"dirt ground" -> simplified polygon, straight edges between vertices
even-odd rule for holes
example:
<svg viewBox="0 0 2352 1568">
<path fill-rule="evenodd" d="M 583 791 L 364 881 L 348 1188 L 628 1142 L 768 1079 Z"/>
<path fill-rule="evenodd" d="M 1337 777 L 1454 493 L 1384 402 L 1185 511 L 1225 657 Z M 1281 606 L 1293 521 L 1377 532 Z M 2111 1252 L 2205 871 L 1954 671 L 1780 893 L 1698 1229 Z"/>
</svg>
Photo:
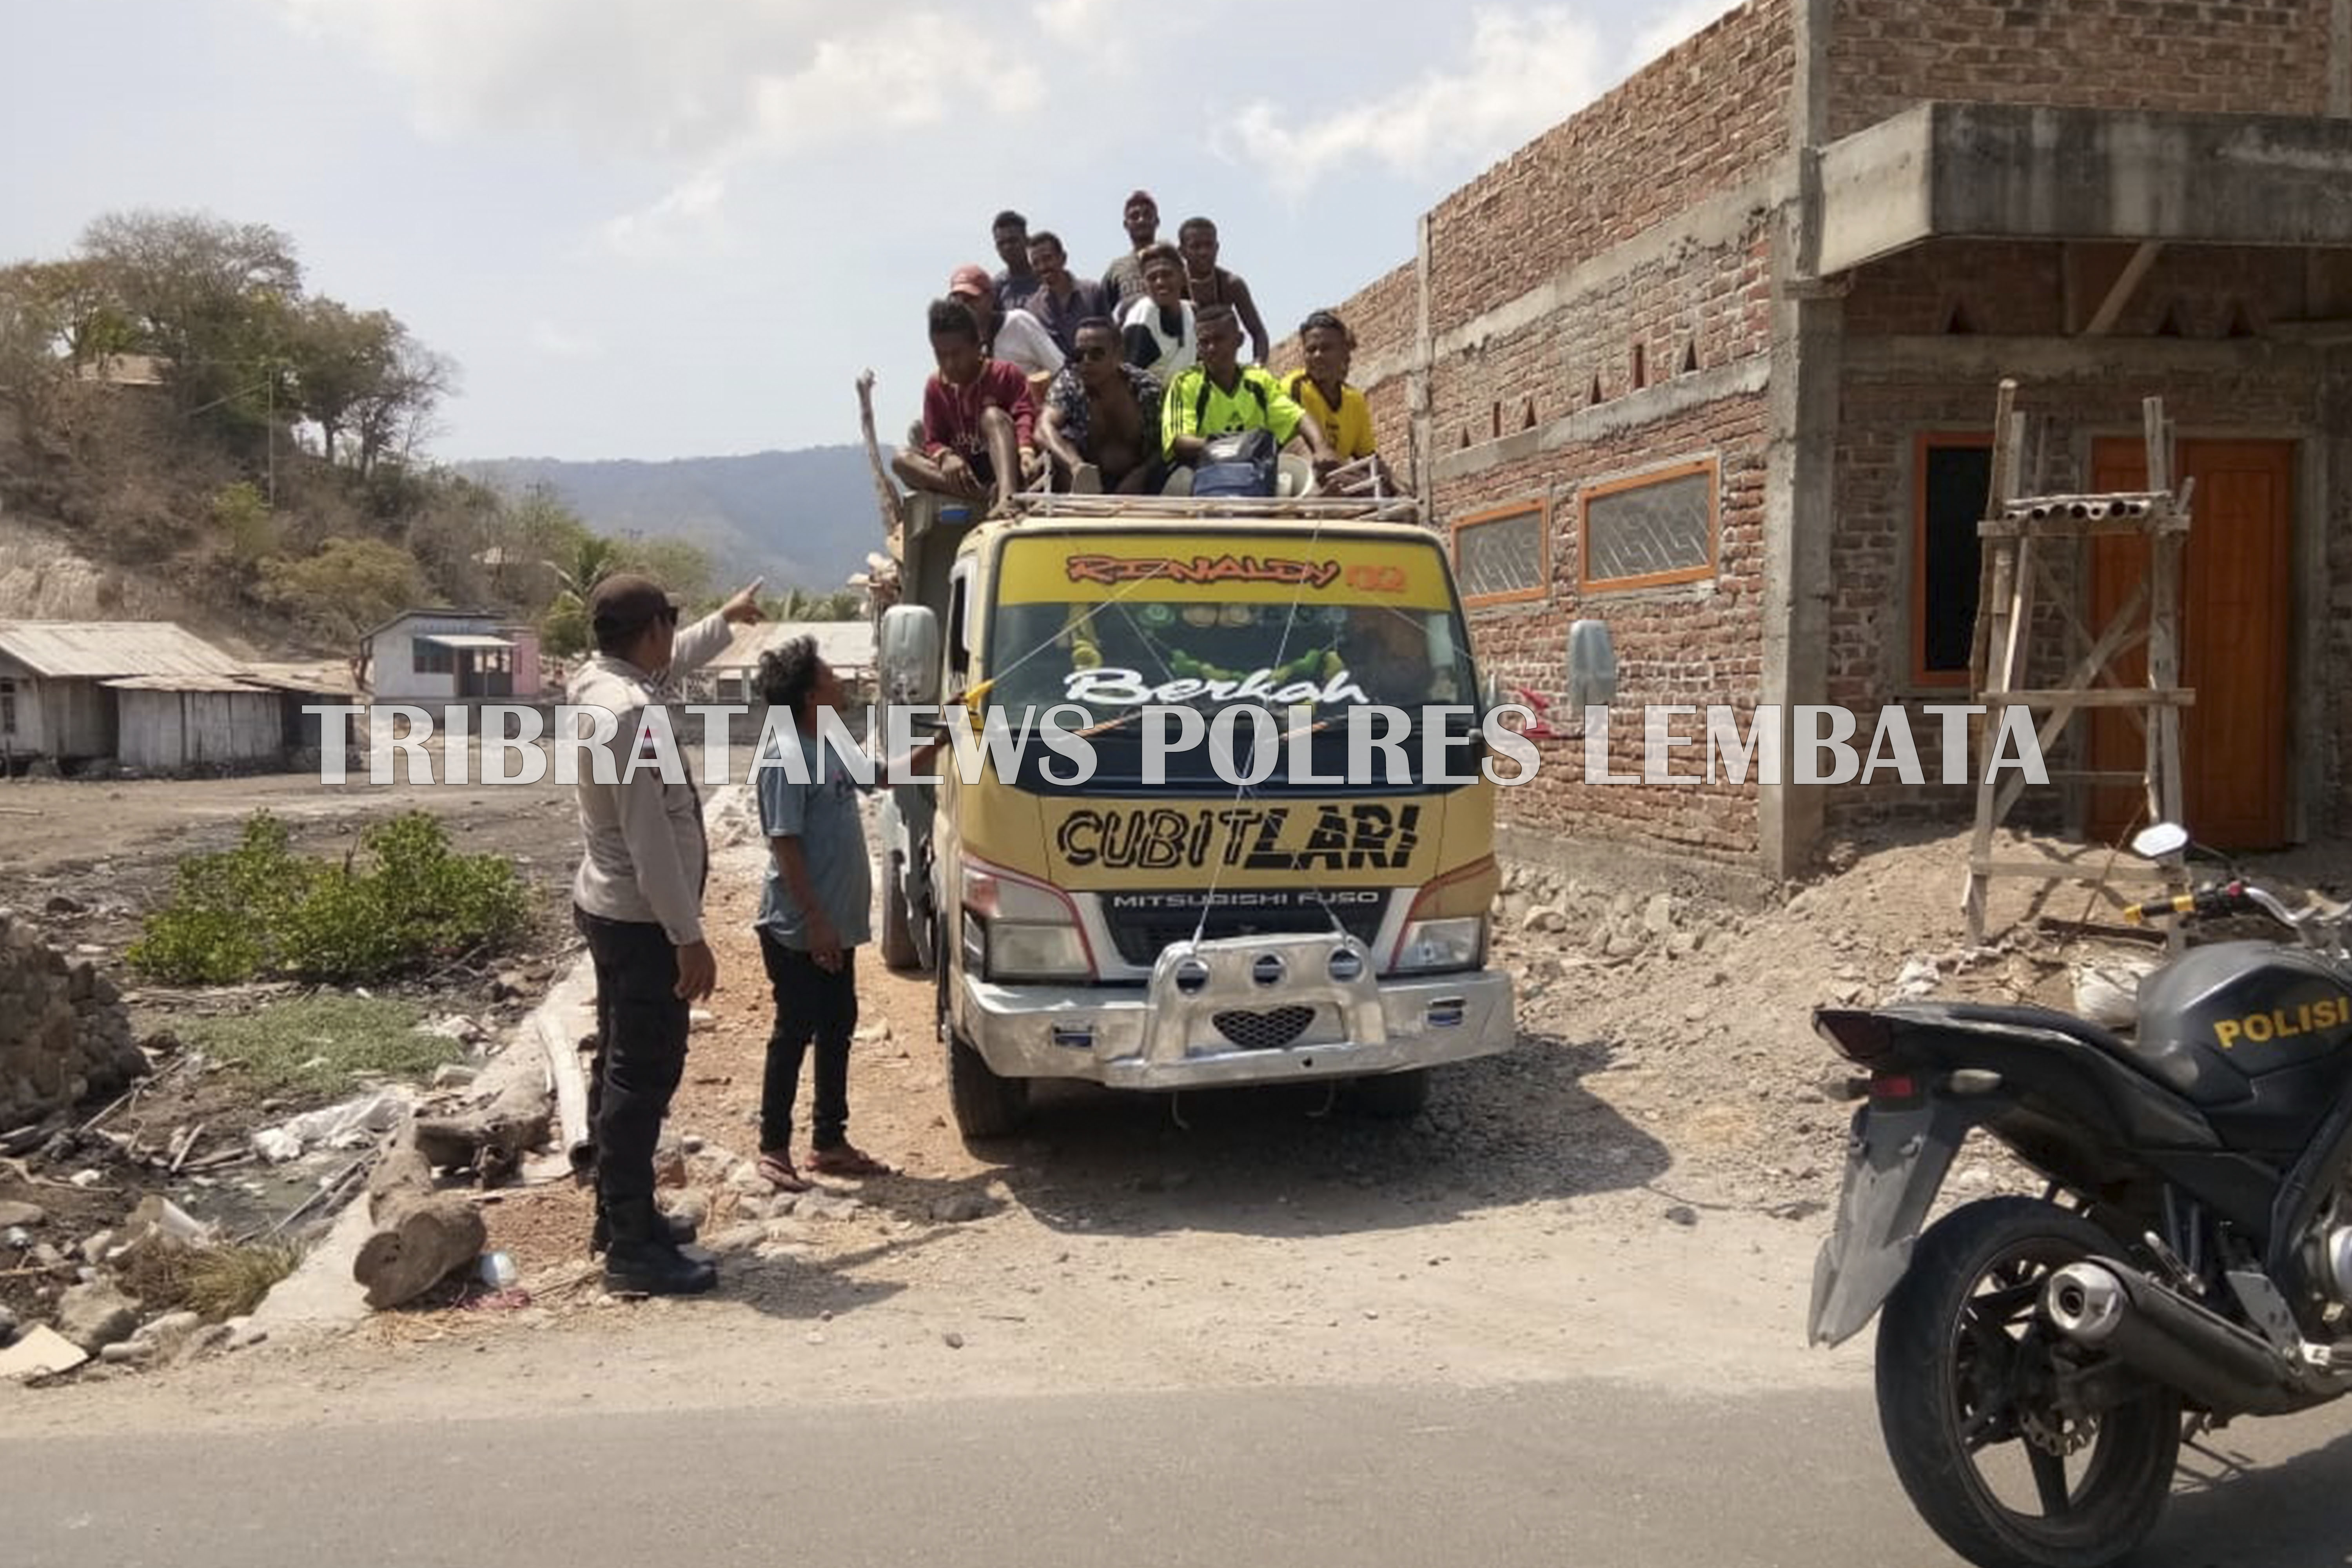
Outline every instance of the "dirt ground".
<svg viewBox="0 0 2352 1568">
<path fill-rule="evenodd" d="M 507 855 L 541 896 L 533 931 L 509 953 L 380 989 L 383 994 L 412 1001 L 431 1018 L 469 1018 L 488 1039 L 523 1016 L 574 939 L 564 915 L 578 834 L 567 796 L 556 787 L 466 788 L 414 784 L 326 785 L 314 774 L 279 773 L 233 779 L 106 781 L 13 779 L 0 784 L 0 908 L 15 909 L 72 956 L 89 959 L 121 985 L 133 1032 L 157 1071 L 125 1104 L 80 1106 L 69 1122 L 79 1135 L 17 1165 L 0 1161 L 0 1200 L 35 1203 L 47 1217 L 32 1239 L 73 1258 L 80 1242 L 110 1227 L 152 1192 L 234 1235 L 262 1234 L 319 1196 L 318 1181 L 347 1166 L 351 1159 L 310 1159 L 278 1169 L 238 1154 L 254 1131 L 341 1098 L 323 1093 L 258 1094 L 233 1072 L 204 1065 L 179 1039 L 194 1020 L 260 1011 L 299 992 L 289 984 L 196 991 L 142 984 L 120 963 L 146 916 L 168 897 L 180 858 L 234 847 L 250 814 L 264 809 L 287 823 L 297 852 L 336 856 L 354 848 L 363 829 L 397 813 L 424 809 L 445 819 L 454 850 Z M 46 1318 L 63 1275 L 26 1267 L 34 1258 L 0 1250 L 0 1305 L 29 1321 Z M 187 1142 L 177 1174 L 167 1156 Z"/>
<path fill-rule="evenodd" d="M 1811 1260 L 1837 1190 L 1849 1107 L 1837 1094 L 1843 1066 L 1810 1031 L 1812 1005 L 1887 1000 L 1906 990 L 2067 1004 L 2079 963 L 2147 955 L 2128 942 L 2050 934 L 2035 923 L 2092 913 L 2084 891 L 1996 884 L 1989 946 L 1969 951 L 1961 914 L 1964 834 L 1859 839 L 1834 851 L 1836 871 L 1760 913 L 1514 870 L 1497 920 L 1497 960 L 1520 980 L 1520 1039 L 1511 1053 L 1442 1071 L 1426 1112 L 1406 1123 L 1378 1122 L 1304 1088 L 1150 1098 L 1048 1085 L 1019 1140 L 968 1147 L 951 1128 L 928 981 L 891 974 L 861 952 L 863 1025 L 852 1062 L 852 1138 L 901 1173 L 784 1196 L 749 1178 L 770 1005 L 750 928 L 763 851 L 743 841 L 718 852 L 709 903 L 722 984 L 697 1034 L 670 1126 L 686 1156 L 665 1201 L 698 1212 L 723 1279 L 712 1299 L 625 1303 L 604 1296 L 586 1258 L 587 1198 L 567 1181 L 501 1194 L 485 1208 L 492 1242 L 521 1266 L 517 1291 L 457 1287 L 420 1308 L 380 1314 L 326 1349 L 274 1360 L 265 1352 L 128 1378 L 100 1368 L 75 1394 L 77 1417 L 267 1419 L 328 1389 L 364 1389 L 427 1412 L 449 1372 L 545 1397 L 611 1398 L 618 1367 L 661 1368 L 658 1383 L 631 1373 L 632 1397 L 660 1405 L 677 1378 L 718 1378 L 731 1397 L 906 1397 L 941 1387 L 1032 1389 L 1396 1377 L 1476 1383 L 1586 1372 L 1783 1384 L 1851 1374 L 1866 1347 L 1808 1352 L 1801 1328 Z M 2352 849 L 2337 845 L 2247 866 L 2265 884 L 2341 894 Z M 2021 1184 L 2002 1160 L 1972 1149 L 1954 1174 L 1952 1199 Z"/>
</svg>

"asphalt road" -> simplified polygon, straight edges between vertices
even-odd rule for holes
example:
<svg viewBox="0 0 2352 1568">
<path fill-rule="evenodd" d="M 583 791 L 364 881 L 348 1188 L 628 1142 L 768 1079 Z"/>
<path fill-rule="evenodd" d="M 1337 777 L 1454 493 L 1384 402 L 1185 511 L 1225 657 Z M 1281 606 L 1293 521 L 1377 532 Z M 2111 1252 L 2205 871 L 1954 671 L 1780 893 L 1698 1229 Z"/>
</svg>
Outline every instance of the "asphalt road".
<svg viewBox="0 0 2352 1568">
<path fill-rule="evenodd" d="M 1639 1387 L 1588 1382 L 1503 1389 L 1270 1389 L 635 1415 L 518 1415 L 412 1426 L 328 1425 L 303 1430 L 0 1439 L 0 1557 L 18 1568 L 259 1568 L 270 1564 L 562 1564 L 564 1568 L 635 1568 L 666 1563 L 975 1568 L 1127 1564 L 1361 1568 L 1461 1563 L 1492 1568 L 1640 1564 L 1886 1568 L 1953 1563 L 1910 1514 L 1879 1450 L 1865 1396 L 1844 1391 L 1689 1400 Z M 2342 1499 L 2352 1479 L 2352 1412 L 2338 1410 L 2227 1432 L 2218 1447 L 2254 1467 L 2213 1487 L 2185 1480 L 2142 1563 L 2316 1568 L 2352 1563 Z"/>
</svg>

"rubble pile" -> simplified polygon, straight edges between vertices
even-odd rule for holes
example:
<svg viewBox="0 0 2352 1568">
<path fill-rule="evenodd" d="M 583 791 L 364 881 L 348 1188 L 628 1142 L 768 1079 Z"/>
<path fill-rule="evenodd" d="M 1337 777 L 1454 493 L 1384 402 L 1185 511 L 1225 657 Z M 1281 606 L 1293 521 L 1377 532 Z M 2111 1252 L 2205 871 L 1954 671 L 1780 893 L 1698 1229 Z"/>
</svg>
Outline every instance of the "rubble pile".
<svg viewBox="0 0 2352 1568">
<path fill-rule="evenodd" d="M 0 1133 L 37 1121 L 51 1111 L 121 1089 L 149 1069 L 146 1058 L 132 1042 L 130 1017 L 115 984 L 86 960 L 73 960 L 50 943 L 21 916 L 0 910 Z"/>
</svg>

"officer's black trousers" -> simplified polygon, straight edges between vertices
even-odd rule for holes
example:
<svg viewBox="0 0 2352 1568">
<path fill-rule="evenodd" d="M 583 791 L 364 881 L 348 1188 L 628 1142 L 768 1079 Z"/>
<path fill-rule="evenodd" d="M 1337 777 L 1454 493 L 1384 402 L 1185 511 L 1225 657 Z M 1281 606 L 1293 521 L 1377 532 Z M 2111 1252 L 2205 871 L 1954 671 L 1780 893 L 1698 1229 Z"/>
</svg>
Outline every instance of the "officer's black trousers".
<svg viewBox="0 0 2352 1568">
<path fill-rule="evenodd" d="M 575 923 L 589 945 L 596 981 L 597 1052 L 589 1089 L 598 1197 L 607 1213 L 620 1213 L 634 1202 L 651 1204 L 656 1185 L 654 1161 L 662 1125 L 683 1073 L 690 1024 L 688 1004 L 677 996 L 677 965 L 675 949 L 659 924 L 615 921 L 574 908 Z"/>
</svg>

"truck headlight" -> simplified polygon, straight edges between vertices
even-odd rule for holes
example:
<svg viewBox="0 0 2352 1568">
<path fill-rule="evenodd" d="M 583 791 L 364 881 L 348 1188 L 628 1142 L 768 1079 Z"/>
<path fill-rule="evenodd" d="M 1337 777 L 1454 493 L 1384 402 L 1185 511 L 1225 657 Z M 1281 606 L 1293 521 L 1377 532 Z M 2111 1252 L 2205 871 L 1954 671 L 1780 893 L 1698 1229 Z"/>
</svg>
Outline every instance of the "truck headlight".
<svg viewBox="0 0 2352 1568">
<path fill-rule="evenodd" d="M 1095 978 L 1095 965 L 1075 908 L 1066 896 L 1051 885 L 969 857 L 961 862 L 961 898 L 966 931 L 966 955 L 987 979 L 1012 982 Z"/>
<path fill-rule="evenodd" d="M 1392 967 L 1396 973 L 1432 973 L 1477 968 L 1483 961 L 1486 923 L 1485 917 L 1460 917 L 1409 921 L 1402 934 Z"/>
<path fill-rule="evenodd" d="M 1497 862 L 1489 855 L 1452 870 L 1424 885 L 1414 898 L 1389 965 L 1389 973 L 1426 973 L 1477 969 L 1485 963 L 1487 930 L 1487 913 L 1499 886 Z"/>
</svg>

